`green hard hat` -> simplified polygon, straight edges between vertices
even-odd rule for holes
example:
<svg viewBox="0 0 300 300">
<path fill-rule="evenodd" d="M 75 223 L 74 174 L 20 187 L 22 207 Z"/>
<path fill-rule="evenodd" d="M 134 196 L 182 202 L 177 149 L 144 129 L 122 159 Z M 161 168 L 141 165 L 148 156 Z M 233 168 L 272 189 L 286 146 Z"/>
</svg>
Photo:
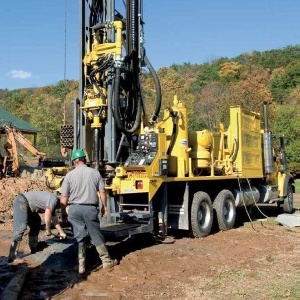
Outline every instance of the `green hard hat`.
<svg viewBox="0 0 300 300">
<path fill-rule="evenodd" d="M 80 149 L 77 149 L 73 151 L 71 157 L 71 161 L 73 161 L 79 158 L 85 158 L 86 156 L 85 152 L 84 151 Z"/>
</svg>

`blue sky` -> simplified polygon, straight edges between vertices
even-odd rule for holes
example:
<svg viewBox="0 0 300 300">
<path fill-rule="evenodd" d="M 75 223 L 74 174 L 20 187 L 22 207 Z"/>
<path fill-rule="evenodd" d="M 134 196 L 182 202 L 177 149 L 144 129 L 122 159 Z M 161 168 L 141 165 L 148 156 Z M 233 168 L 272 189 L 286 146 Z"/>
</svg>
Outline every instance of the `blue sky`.
<svg viewBox="0 0 300 300">
<path fill-rule="evenodd" d="M 192 63 L 201 64 L 223 56 L 233 57 L 245 52 L 260 51 L 283 48 L 287 46 L 300 44 L 300 0 L 253 0 L 249 1 L 239 0 L 144 0 L 144 10 L 146 49 L 147 55 L 155 69 L 173 64 Z M 27 1 L 17 0 L 1 1 L 0 12 L 1 39 L 0 54 L 0 88 L 13 89 L 27 87 L 34 87 L 55 84 L 64 78 L 64 46 L 65 0 L 33 0 Z M 78 79 L 79 73 L 79 0 L 67 0 L 67 47 L 66 74 L 67 79 Z M 116 0 L 117 5 L 121 5 L 122 0 Z"/>
</svg>

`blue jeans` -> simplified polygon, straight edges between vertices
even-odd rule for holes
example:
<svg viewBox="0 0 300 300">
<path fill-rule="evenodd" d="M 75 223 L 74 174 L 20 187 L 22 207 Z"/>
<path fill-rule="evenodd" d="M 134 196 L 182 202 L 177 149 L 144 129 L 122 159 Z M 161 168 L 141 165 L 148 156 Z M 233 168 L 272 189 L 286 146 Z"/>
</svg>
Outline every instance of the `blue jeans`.
<svg viewBox="0 0 300 300">
<path fill-rule="evenodd" d="M 100 230 L 99 209 L 94 206 L 90 206 L 78 205 L 74 204 L 70 206 L 68 213 L 68 219 L 71 224 L 73 228 L 73 232 L 74 236 L 78 243 L 82 242 L 85 238 L 89 236 L 93 245 L 97 247 L 104 244 L 104 238 Z"/>
<path fill-rule="evenodd" d="M 40 217 L 38 213 L 33 213 L 30 208 L 27 200 L 23 195 L 19 195 L 14 199 L 13 204 L 14 211 L 13 222 L 13 241 L 21 241 L 25 231 L 26 231 L 28 225 L 30 228 L 29 235 L 32 236 L 38 236 L 40 229 L 41 221 Z"/>
</svg>

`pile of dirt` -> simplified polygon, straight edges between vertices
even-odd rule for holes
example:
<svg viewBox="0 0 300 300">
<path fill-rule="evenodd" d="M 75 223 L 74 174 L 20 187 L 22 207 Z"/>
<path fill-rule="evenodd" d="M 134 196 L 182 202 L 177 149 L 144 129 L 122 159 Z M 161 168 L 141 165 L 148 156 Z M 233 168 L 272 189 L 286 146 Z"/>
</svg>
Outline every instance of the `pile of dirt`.
<svg viewBox="0 0 300 300">
<path fill-rule="evenodd" d="M 11 230 L 12 221 L 13 215 L 13 200 L 18 194 L 23 193 L 29 191 L 36 191 L 40 190 L 53 192 L 48 189 L 44 181 L 40 180 L 41 179 L 35 180 L 30 179 L 32 178 L 24 178 L 17 177 L 13 178 L 2 178 L 0 181 L 0 230 Z"/>
</svg>

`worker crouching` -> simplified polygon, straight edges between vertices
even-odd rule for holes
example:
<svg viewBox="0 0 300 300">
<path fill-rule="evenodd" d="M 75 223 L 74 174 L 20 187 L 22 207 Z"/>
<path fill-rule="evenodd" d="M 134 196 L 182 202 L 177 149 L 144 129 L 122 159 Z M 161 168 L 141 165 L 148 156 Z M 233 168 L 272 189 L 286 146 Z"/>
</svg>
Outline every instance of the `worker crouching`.
<svg viewBox="0 0 300 300">
<path fill-rule="evenodd" d="M 38 239 L 41 223 L 41 219 L 39 214 L 44 214 L 44 218 L 46 229 L 46 235 L 51 235 L 51 220 L 58 231 L 61 239 L 65 239 L 66 235 L 58 222 L 58 220 L 54 215 L 55 209 L 60 208 L 60 202 L 58 197 L 51 193 L 44 191 L 29 191 L 15 197 L 13 201 L 13 209 L 14 213 L 13 218 L 13 234 L 12 243 L 9 250 L 8 263 L 13 262 L 17 257 L 20 244 L 28 225 L 29 229 L 30 227 L 28 240 L 31 253 L 32 254 L 36 253 L 38 244 Z"/>
</svg>

